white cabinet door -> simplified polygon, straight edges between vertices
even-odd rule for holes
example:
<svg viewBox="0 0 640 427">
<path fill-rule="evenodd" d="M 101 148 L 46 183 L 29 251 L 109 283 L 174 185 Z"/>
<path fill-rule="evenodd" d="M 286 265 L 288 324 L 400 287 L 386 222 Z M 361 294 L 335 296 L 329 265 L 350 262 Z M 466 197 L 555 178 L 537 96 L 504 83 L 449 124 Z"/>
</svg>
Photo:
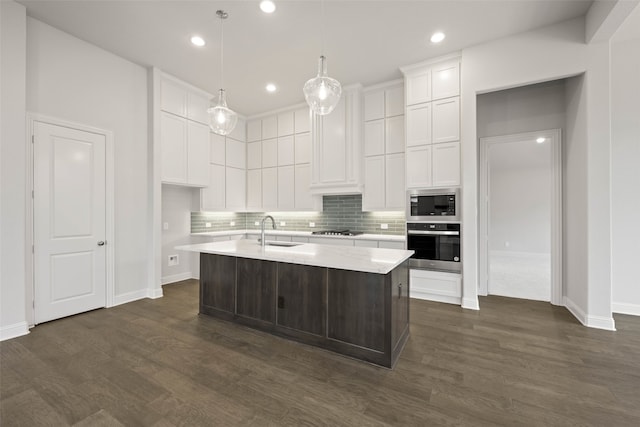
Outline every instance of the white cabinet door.
<svg viewBox="0 0 640 427">
<path fill-rule="evenodd" d="M 161 110 L 175 114 L 186 118 L 187 110 L 187 91 L 178 84 L 170 80 L 162 79 L 161 84 L 161 94 L 160 98 Z"/>
<path fill-rule="evenodd" d="M 391 209 L 400 211 L 404 211 L 405 207 L 405 174 L 404 170 L 405 166 L 405 157 L 403 153 L 387 154 L 385 161 L 385 191 L 386 195 L 385 204 L 385 209 Z"/>
<path fill-rule="evenodd" d="M 225 167 L 220 165 L 211 164 L 209 167 L 209 183 L 208 187 L 201 189 L 201 210 L 206 211 L 213 211 L 225 209 Z"/>
<path fill-rule="evenodd" d="M 247 169 L 258 169 L 262 167 L 262 145 L 261 141 L 247 143 Z"/>
<path fill-rule="evenodd" d="M 277 139 L 277 148 L 278 166 L 290 165 L 294 164 L 294 136 L 287 136 L 285 137 L 281 137 Z"/>
<path fill-rule="evenodd" d="M 311 164 L 300 164 L 295 166 L 295 210 L 317 210 L 315 204 L 315 200 L 310 191 L 311 175 Z"/>
<path fill-rule="evenodd" d="M 196 186 L 205 186 L 209 185 L 209 167 L 210 149 L 209 130 L 208 126 L 197 122 L 187 121 L 187 128 L 187 183 Z"/>
<path fill-rule="evenodd" d="M 410 269 L 410 297 L 415 298 L 455 304 L 460 304 L 462 295 L 461 282 L 461 275 L 452 273 L 424 270 L 418 270 Z"/>
<path fill-rule="evenodd" d="M 365 157 L 364 167 L 365 171 L 364 186 L 364 192 L 362 202 L 362 207 L 363 211 L 368 211 L 386 208 L 385 207 L 385 155 L 379 156 Z"/>
<path fill-rule="evenodd" d="M 294 112 L 284 112 L 277 115 L 277 134 L 279 137 L 282 136 L 292 135 L 294 132 Z"/>
<path fill-rule="evenodd" d="M 262 171 L 259 169 L 255 169 L 253 170 L 247 170 L 247 211 L 262 211 Z"/>
<path fill-rule="evenodd" d="M 433 178 L 433 186 L 456 186 L 460 185 L 460 142 L 451 142 L 453 143 L 432 144 Z"/>
<path fill-rule="evenodd" d="M 295 207 L 295 202 L 294 198 L 295 194 L 295 187 L 294 180 L 295 176 L 294 171 L 294 166 L 283 166 L 278 168 L 278 189 L 277 193 L 278 201 L 278 208 L 280 211 L 287 210 L 293 210 Z"/>
<path fill-rule="evenodd" d="M 304 163 L 311 163 L 311 133 L 296 134 L 294 138 L 295 144 L 295 150 L 294 148 L 295 156 L 295 164 Z"/>
<path fill-rule="evenodd" d="M 231 167 L 242 169 L 246 169 L 246 148 L 244 142 L 237 141 L 227 137 L 226 140 L 226 166 Z"/>
<path fill-rule="evenodd" d="M 310 132 L 311 125 L 310 114 L 310 108 L 303 108 L 299 110 L 294 111 L 295 133 L 303 133 Z"/>
<path fill-rule="evenodd" d="M 278 171 L 276 167 L 262 169 L 262 199 L 263 209 L 266 211 L 276 211 L 278 208 Z"/>
<path fill-rule="evenodd" d="M 397 87 L 390 88 L 385 90 L 385 117 L 391 117 L 404 114 L 404 89 L 402 85 L 398 85 Z"/>
<path fill-rule="evenodd" d="M 262 121 L 259 119 L 256 120 L 248 121 L 246 127 L 247 127 L 246 132 L 247 141 L 250 142 L 258 141 L 262 139 Z"/>
<path fill-rule="evenodd" d="M 225 165 L 226 161 L 226 144 L 225 137 L 214 133 L 209 131 L 210 145 L 210 163 Z"/>
<path fill-rule="evenodd" d="M 432 102 L 433 113 L 432 114 L 433 119 L 432 138 L 433 143 L 438 143 L 456 141 L 460 139 L 460 118 L 459 97 L 455 97 Z"/>
<path fill-rule="evenodd" d="M 244 119 L 238 118 L 237 124 L 230 134 L 227 136 L 237 141 L 246 142 L 247 138 L 246 137 L 246 123 Z"/>
<path fill-rule="evenodd" d="M 394 117 L 385 119 L 385 154 L 404 152 L 405 148 L 405 128 L 404 115 Z"/>
<path fill-rule="evenodd" d="M 192 93 L 188 93 L 187 100 L 187 118 L 200 123 L 208 125 L 208 115 L 207 110 L 210 105 L 209 99 L 204 95 Z"/>
<path fill-rule="evenodd" d="M 341 183 L 347 181 L 346 130 L 346 118 L 345 96 L 342 96 L 339 102 L 330 115 L 322 116 L 322 143 L 320 149 L 320 155 L 323 161 L 319 164 L 320 180 L 323 183 Z"/>
<path fill-rule="evenodd" d="M 365 122 L 364 127 L 364 152 L 365 156 L 381 155 L 385 153 L 385 122 L 384 118 L 379 120 Z"/>
<path fill-rule="evenodd" d="M 457 60 L 437 64 L 432 67 L 432 100 L 458 96 L 460 92 L 459 87 L 459 61 Z"/>
<path fill-rule="evenodd" d="M 406 180 L 407 188 L 432 187 L 432 174 L 431 170 L 432 158 L 432 149 L 431 145 L 422 145 L 424 146 L 407 147 L 406 154 Z"/>
<path fill-rule="evenodd" d="M 262 119 L 262 140 L 267 139 L 276 138 L 278 133 L 277 128 L 278 130 L 277 121 L 277 116 L 273 116 Z"/>
<path fill-rule="evenodd" d="M 407 122 L 406 127 L 407 131 L 406 138 L 406 143 L 407 147 L 427 144 L 431 144 L 432 124 L 432 107 L 430 103 L 413 106 L 407 108 L 407 114 L 406 118 Z"/>
<path fill-rule="evenodd" d="M 244 169 L 239 169 L 231 167 L 226 167 L 226 210 L 239 211 L 245 210 L 246 180 L 246 173 Z"/>
<path fill-rule="evenodd" d="M 278 162 L 278 146 L 277 139 L 272 139 L 268 140 L 262 140 L 262 167 L 273 167 L 277 166 Z"/>
<path fill-rule="evenodd" d="M 364 95 L 364 118 L 365 122 L 368 121 L 381 119 L 385 117 L 385 94 L 384 90 L 377 90 L 369 92 Z"/>
<path fill-rule="evenodd" d="M 413 73 L 405 76 L 406 92 L 406 101 L 407 105 L 413 105 L 431 101 L 431 71 L 427 69 L 420 72 Z"/>
<path fill-rule="evenodd" d="M 187 183 L 187 120 L 169 113 L 161 112 L 161 154 L 162 162 L 161 171 L 162 181 L 170 183 Z"/>
</svg>

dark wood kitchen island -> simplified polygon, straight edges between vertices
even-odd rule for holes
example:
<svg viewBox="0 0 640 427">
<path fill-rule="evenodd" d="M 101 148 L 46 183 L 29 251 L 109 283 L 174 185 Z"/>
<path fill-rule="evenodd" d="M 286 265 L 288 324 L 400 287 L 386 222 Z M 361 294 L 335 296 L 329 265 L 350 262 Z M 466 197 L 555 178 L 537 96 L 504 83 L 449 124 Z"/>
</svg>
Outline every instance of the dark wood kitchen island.
<svg viewBox="0 0 640 427">
<path fill-rule="evenodd" d="M 409 335 L 409 274 L 407 260 L 414 252 L 401 250 L 335 246 L 314 244 L 297 244 L 283 247 L 279 241 L 262 248 L 256 240 L 238 240 L 183 246 L 176 248 L 200 253 L 200 313 L 223 319 L 390 368 L 394 365 Z"/>
</svg>

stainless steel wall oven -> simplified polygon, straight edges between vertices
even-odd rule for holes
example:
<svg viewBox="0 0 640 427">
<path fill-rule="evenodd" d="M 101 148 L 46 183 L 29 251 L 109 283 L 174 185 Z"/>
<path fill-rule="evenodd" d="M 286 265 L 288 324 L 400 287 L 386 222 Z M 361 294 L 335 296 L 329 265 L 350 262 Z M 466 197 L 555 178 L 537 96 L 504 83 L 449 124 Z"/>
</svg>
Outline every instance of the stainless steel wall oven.
<svg viewBox="0 0 640 427">
<path fill-rule="evenodd" d="M 407 222 L 407 249 L 415 251 L 415 254 L 410 258 L 409 263 L 410 268 L 419 268 L 424 269 L 457 272 L 461 272 L 461 225 L 458 223 L 447 223 Z"/>
</svg>

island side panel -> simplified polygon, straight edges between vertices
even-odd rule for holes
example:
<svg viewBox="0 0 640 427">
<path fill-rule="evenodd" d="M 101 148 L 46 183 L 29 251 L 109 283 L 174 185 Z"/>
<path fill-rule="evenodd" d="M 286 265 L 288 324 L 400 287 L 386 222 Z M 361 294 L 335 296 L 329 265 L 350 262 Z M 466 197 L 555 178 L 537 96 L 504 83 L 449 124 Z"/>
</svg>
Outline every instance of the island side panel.
<svg viewBox="0 0 640 427">
<path fill-rule="evenodd" d="M 385 353 L 386 330 L 385 325 L 385 275 L 344 270 L 329 269 L 328 286 L 328 338 Z"/>
<path fill-rule="evenodd" d="M 410 304 L 409 293 L 409 275 L 408 260 L 397 267 L 388 275 L 391 282 L 391 333 L 392 355 L 392 362 L 394 365 L 401 352 L 409 335 L 409 308 Z"/>
<path fill-rule="evenodd" d="M 278 263 L 277 300 L 277 325 L 319 336 L 325 336 L 326 312 L 326 293 L 327 279 L 326 268 L 320 267 L 283 263 Z"/>
<path fill-rule="evenodd" d="M 218 315 L 222 317 L 229 318 L 233 317 L 235 310 L 236 259 L 235 257 L 208 254 L 202 253 L 200 259 L 200 313 L 214 315 Z"/>
<path fill-rule="evenodd" d="M 276 309 L 276 298 L 277 266 L 276 262 L 243 258 L 237 258 L 237 315 L 272 323 L 275 323 Z"/>
</svg>

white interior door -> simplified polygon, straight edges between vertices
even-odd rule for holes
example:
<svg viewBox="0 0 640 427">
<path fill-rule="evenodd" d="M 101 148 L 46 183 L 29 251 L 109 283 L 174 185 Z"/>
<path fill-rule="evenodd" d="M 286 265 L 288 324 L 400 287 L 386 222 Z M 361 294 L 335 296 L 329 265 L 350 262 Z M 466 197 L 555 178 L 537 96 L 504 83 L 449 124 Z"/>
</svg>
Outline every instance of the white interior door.
<svg viewBox="0 0 640 427">
<path fill-rule="evenodd" d="M 34 278 L 35 324 L 106 306 L 106 139 L 104 135 L 36 121 L 34 127 Z"/>
</svg>

